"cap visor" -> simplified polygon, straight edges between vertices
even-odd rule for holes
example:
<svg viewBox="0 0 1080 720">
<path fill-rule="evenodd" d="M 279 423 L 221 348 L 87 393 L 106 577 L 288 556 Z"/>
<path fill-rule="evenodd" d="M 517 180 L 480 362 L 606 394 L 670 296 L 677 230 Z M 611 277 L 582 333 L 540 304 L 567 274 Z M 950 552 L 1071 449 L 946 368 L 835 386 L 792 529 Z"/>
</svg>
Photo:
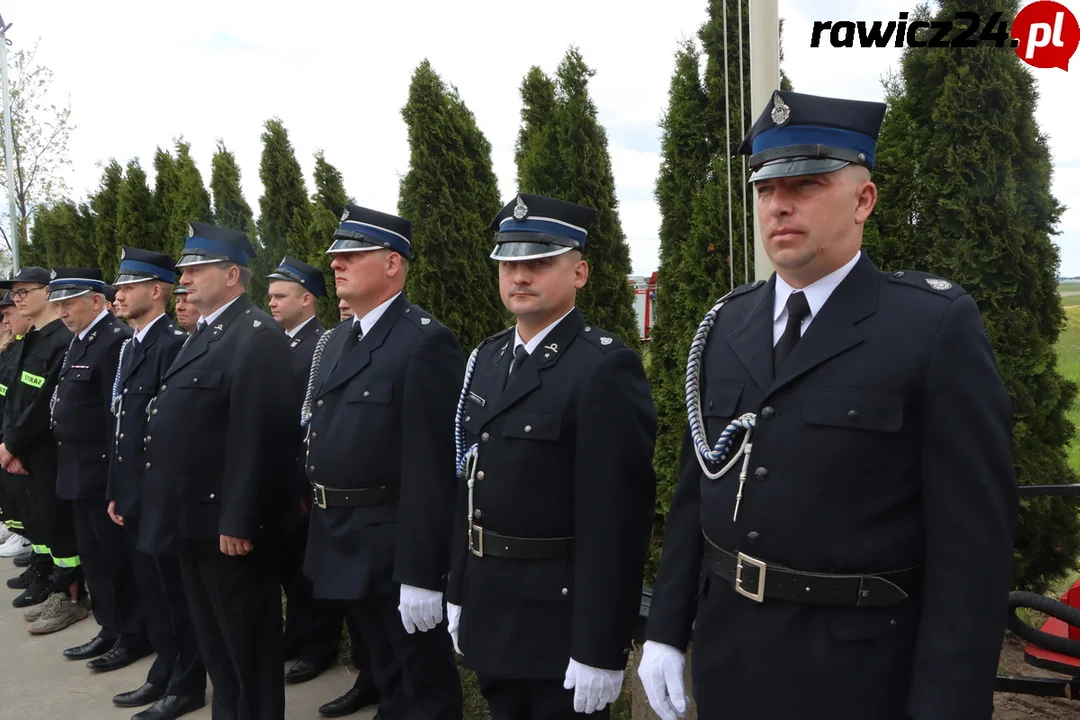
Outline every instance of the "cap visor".
<svg viewBox="0 0 1080 720">
<path fill-rule="evenodd" d="M 83 287 L 77 288 L 60 288 L 52 289 L 49 294 L 49 302 L 55 302 L 80 296 L 91 292 L 91 289 Z"/>
<path fill-rule="evenodd" d="M 510 262 L 531 260 L 557 256 L 568 252 L 574 248 L 544 243 L 525 243 L 510 242 L 498 244 L 489 257 L 494 260 Z"/>
<path fill-rule="evenodd" d="M 230 262 L 222 258 L 213 257 L 205 255 L 198 255 L 190 254 L 188 255 L 182 255 L 176 265 L 177 268 L 190 266 L 201 265 L 225 262 Z"/>
<path fill-rule="evenodd" d="M 333 254 L 345 252 L 360 252 L 384 249 L 393 249 L 387 244 L 376 244 L 365 241 L 347 238 L 337 238 L 326 252 L 326 254 Z"/>
<path fill-rule="evenodd" d="M 808 158 L 794 158 L 774 161 L 766 164 L 753 173 L 750 178 L 750 182 L 757 182 L 768 179 L 830 173 L 847 166 L 848 162 L 843 160 Z"/>
<path fill-rule="evenodd" d="M 126 285 L 153 280 L 157 280 L 161 282 L 166 282 L 155 277 L 129 274 L 122 274 L 117 276 L 113 284 L 115 286 Z"/>
</svg>

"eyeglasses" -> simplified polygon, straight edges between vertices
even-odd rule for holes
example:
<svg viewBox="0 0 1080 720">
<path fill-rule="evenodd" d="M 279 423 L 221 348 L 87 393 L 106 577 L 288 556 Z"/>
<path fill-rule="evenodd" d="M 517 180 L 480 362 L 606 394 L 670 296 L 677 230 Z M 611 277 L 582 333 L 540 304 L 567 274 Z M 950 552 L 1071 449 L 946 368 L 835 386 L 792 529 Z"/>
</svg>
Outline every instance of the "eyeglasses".
<svg viewBox="0 0 1080 720">
<path fill-rule="evenodd" d="M 24 300 L 29 293 L 39 290 L 47 289 L 47 286 L 40 286 L 35 288 L 14 290 L 10 291 L 10 296 L 15 300 Z"/>
</svg>

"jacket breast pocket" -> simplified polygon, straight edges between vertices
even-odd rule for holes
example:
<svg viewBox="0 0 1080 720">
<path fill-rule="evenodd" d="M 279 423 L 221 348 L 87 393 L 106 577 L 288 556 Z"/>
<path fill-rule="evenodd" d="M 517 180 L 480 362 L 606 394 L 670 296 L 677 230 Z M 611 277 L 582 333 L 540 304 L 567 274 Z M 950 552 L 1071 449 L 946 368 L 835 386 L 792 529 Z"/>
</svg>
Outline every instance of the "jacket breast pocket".
<svg viewBox="0 0 1080 720">
<path fill-rule="evenodd" d="M 180 374 L 175 381 L 178 387 L 186 389 L 205 389 L 212 390 L 221 388 L 223 374 L 221 370 L 213 369 L 190 369 Z"/>
<path fill-rule="evenodd" d="M 386 380 L 368 383 L 358 382 L 353 380 L 342 397 L 346 403 L 367 403 L 381 405 L 391 404 L 393 398 L 393 384 Z"/>
<path fill-rule="evenodd" d="M 814 389 L 808 392 L 803 414 L 804 421 L 811 425 L 841 427 L 856 430 L 883 432 L 898 432 L 903 424 L 904 401 L 902 393 L 884 390 L 852 388 Z"/>
<path fill-rule="evenodd" d="M 64 380 L 75 382 L 89 382 L 92 378 L 92 369 L 88 368 L 81 368 L 77 369 L 72 369 L 67 372 L 64 377 Z"/>
<path fill-rule="evenodd" d="M 710 444 L 714 442 L 726 428 L 731 420 L 735 417 L 744 388 L 743 383 L 721 382 L 706 383 L 702 391 L 701 402 L 702 414 L 705 420 L 707 436 L 707 440 Z"/>
<path fill-rule="evenodd" d="M 561 431 L 561 417 L 556 414 L 520 412 L 506 416 L 503 432 L 503 436 L 509 438 L 553 442 L 559 439 Z"/>
</svg>

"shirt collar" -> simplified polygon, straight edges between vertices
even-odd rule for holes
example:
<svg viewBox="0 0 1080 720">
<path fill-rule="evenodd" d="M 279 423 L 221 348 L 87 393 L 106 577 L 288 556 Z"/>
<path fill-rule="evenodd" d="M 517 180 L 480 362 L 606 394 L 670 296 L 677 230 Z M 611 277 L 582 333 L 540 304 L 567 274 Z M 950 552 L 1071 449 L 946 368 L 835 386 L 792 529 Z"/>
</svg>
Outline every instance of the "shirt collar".
<svg viewBox="0 0 1080 720">
<path fill-rule="evenodd" d="M 853 258 L 840 268 L 799 290 L 804 293 L 810 309 L 810 318 L 816 317 L 831 294 L 846 277 L 857 263 L 861 256 L 861 249 Z M 786 309 L 786 304 L 790 295 L 797 290 L 792 287 L 777 274 L 776 278 L 774 302 L 773 321 L 778 321 L 781 315 Z"/>
<path fill-rule="evenodd" d="M 353 323 L 360 323 L 362 335 L 367 335 L 389 307 L 402 293 L 398 292 L 394 296 L 370 311 L 362 318 L 357 318 L 354 314 Z"/>
<path fill-rule="evenodd" d="M 200 318 L 200 322 L 208 325 L 216 320 L 220 316 L 233 304 L 242 296 L 238 296 L 227 303 L 206 317 Z"/>
<path fill-rule="evenodd" d="M 151 327 L 163 317 L 165 317 L 165 313 L 162 313 L 146 324 L 146 326 L 137 331 L 134 336 L 135 340 L 140 343 L 144 341 Z"/>
<path fill-rule="evenodd" d="M 78 335 L 79 340 L 83 341 L 90 332 L 103 318 L 109 314 L 108 309 L 103 309 L 96 319 L 82 331 Z"/>
<path fill-rule="evenodd" d="M 302 322 L 291 330 L 286 330 L 286 334 L 290 339 L 294 338 L 299 332 L 302 329 L 309 323 L 314 320 L 315 315 Z"/>
<path fill-rule="evenodd" d="M 515 326 L 515 340 L 513 349 L 516 350 L 519 345 L 524 345 L 526 351 L 531 355 L 551 331 L 574 310 L 573 306 L 568 312 L 535 335 L 528 343 L 523 342 L 519 334 L 518 328 Z"/>
</svg>

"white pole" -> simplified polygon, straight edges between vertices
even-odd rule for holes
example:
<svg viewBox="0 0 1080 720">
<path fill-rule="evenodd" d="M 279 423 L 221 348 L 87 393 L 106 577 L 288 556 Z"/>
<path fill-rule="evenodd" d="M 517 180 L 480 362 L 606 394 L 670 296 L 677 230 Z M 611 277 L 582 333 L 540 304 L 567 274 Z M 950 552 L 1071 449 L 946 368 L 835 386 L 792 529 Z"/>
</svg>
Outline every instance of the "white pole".
<svg viewBox="0 0 1080 720">
<path fill-rule="evenodd" d="M 19 258 L 19 224 L 17 212 L 14 175 L 14 147 L 11 114 L 11 101 L 7 69 L 7 47 L 8 43 L 6 32 L 12 26 L 6 25 L 0 16 L 0 81 L 2 88 L 4 107 L 4 135 L 10 228 L 10 237 L 13 264 L 12 275 L 16 274 L 20 271 Z"/>
<path fill-rule="evenodd" d="M 767 104 L 773 92 L 779 88 L 780 80 L 779 55 L 779 25 L 778 0 L 750 0 L 749 8 L 750 62 L 751 88 L 751 116 L 755 121 Z M 774 270 L 764 250 L 756 210 L 754 216 L 754 235 L 755 279 L 768 279 Z M 756 209 L 757 193 L 755 188 L 754 195 L 754 206 Z"/>
</svg>

